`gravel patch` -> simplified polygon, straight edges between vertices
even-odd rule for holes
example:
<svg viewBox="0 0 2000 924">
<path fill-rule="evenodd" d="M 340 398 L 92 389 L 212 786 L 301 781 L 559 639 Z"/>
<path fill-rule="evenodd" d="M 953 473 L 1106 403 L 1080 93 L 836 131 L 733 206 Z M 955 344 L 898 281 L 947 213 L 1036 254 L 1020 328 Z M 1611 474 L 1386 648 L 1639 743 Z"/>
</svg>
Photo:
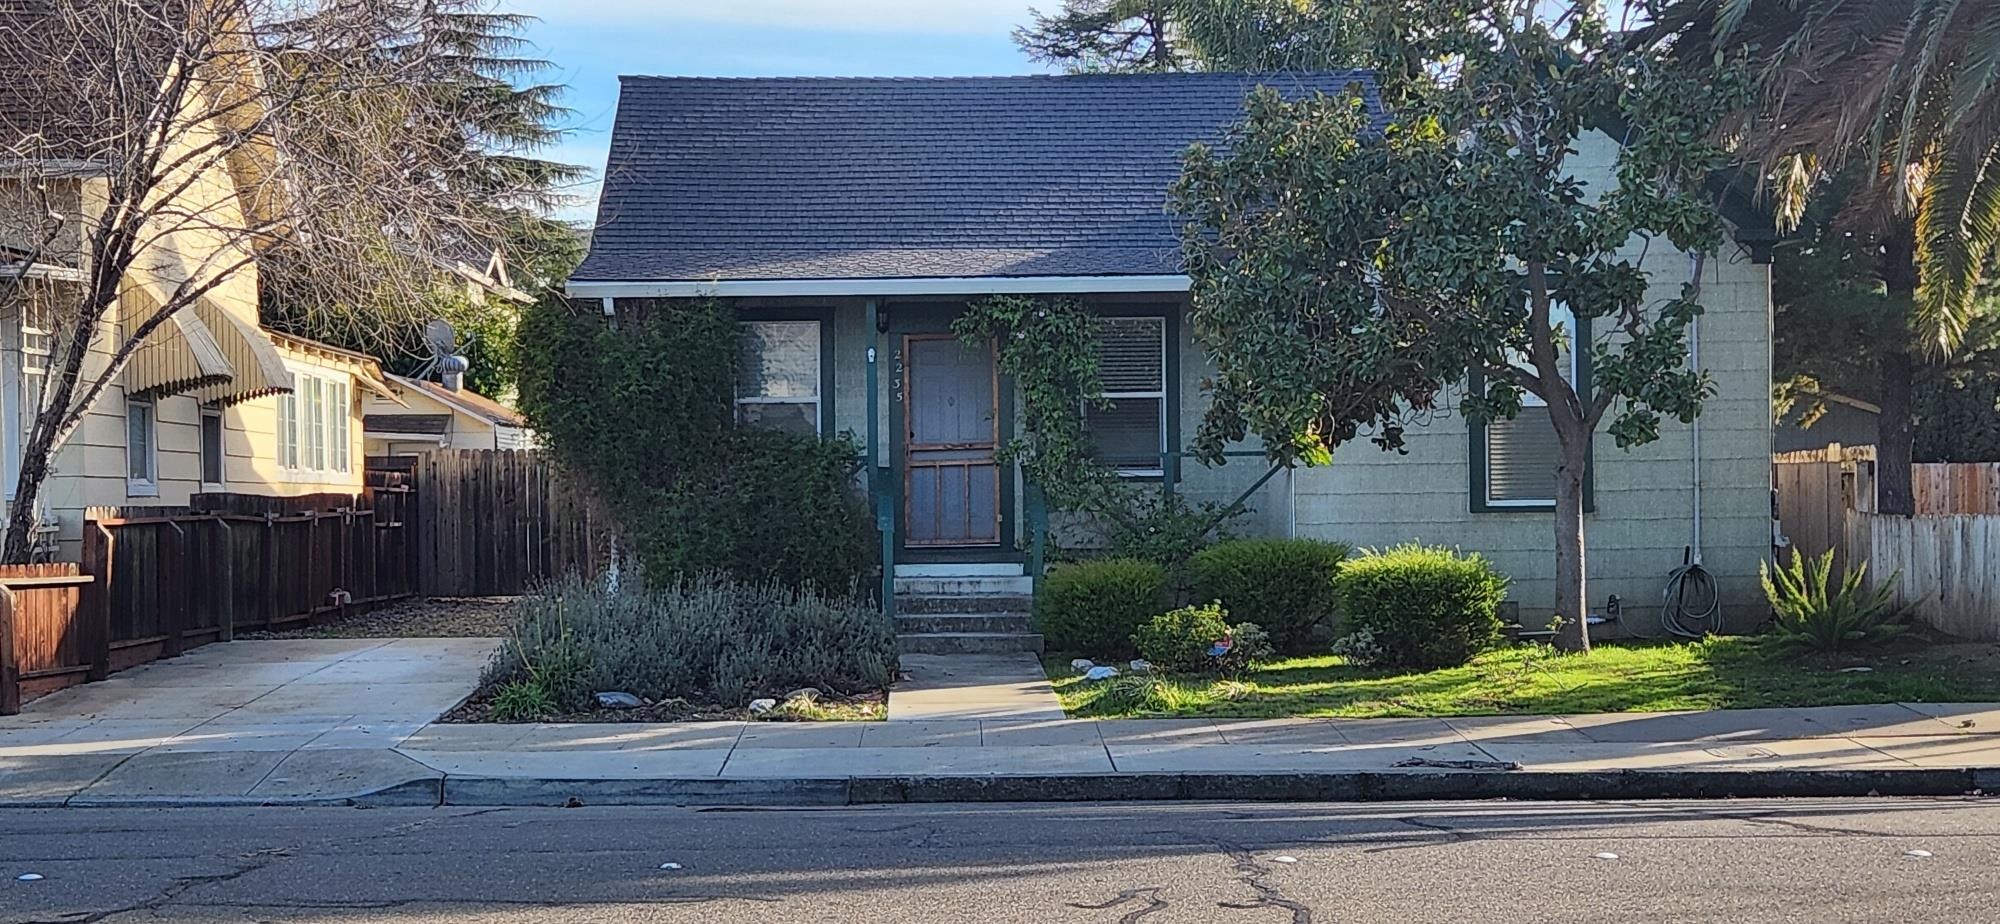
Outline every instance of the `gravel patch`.
<svg viewBox="0 0 2000 924">
<path fill-rule="evenodd" d="M 508 618 L 512 597 L 484 597 L 480 598 L 414 598 L 314 626 L 267 632 L 238 633 L 238 639 L 377 638 L 446 638 L 450 637 L 505 638 L 509 635 Z"/>
</svg>

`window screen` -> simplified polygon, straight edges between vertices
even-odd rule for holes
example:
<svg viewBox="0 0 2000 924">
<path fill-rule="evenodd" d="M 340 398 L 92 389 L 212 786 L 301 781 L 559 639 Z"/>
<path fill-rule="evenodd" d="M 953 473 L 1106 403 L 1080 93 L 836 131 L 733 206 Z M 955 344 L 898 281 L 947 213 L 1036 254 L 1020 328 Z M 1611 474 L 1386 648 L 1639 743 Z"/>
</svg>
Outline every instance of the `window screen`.
<svg viewBox="0 0 2000 924">
<path fill-rule="evenodd" d="M 213 411 L 204 411 L 201 416 L 200 447 L 201 479 L 204 484 L 219 485 L 224 482 L 224 428 L 221 413 Z"/>
<path fill-rule="evenodd" d="M 150 402 L 132 401 L 127 403 L 127 441 L 128 481 L 152 485 L 155 481 L 154 452 L 155 431 L 154 422 L 154 405 Z"/>
<path fill-rule="evenodd" d="M 1156 317 L 1103 319 L 1099 332 L 1099 376 L 1107 405 L 1086 407 L 1085 422 L 1099 462 L 1132 474 L 1160 473 L 1166 446 L 1165 408 L 1166 384 L 1165 319 Z"/>
<path fill-rule="evenodd" d="M 736 395 L 739 422 L 752 426 L 765 426 L 800 433 L 819 433 L 821 420 L 821 329 L 819 321 L 750 321 L 743 324 Z"/>
</svg>

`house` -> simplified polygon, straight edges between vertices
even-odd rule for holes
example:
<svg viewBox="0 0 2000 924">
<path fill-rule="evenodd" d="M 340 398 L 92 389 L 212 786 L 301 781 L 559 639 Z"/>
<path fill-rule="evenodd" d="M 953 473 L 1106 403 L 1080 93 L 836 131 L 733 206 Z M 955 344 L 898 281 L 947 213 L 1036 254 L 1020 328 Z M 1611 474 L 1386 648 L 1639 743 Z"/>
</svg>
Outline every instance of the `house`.
<svg viewBox="0 0 2000 924">
<path fill-rule="evenodd" d="M 387 378 L 394 397 L 370 396 L 364 405 L 363 430 L 368 458 L 406 456 L 435 449 L 535 449 L 534 434 L 522 414 L 485 396 L 464 389 L 453 374 L 441 383 L 390 374 Z"/>
<path fill-rule="evenodd" d="M 259 276 L 254 262 L 231 273 L 140 341 L 125 368 L 110 380 L 73 436 L 60 447 L 36 501 L 42 526 L 37 555 L 75 558 L 88 506 L 185 506 L 194 493 L 222 491 L 277 495 L 359 491 L 364 483 L 360 406 L 364 391 L 393 396 L 373 358 L 312 341 L 266 331 L 259 322 Z M 117 303 L 94 331 L 63 317 L 78 305 L 92 259 L 85 231 L 104 210 L 113 170 L 94 139 L 68 136 L 75 126 L 53 116 L 61 102 L 19 90 L 43 85 L 21 76 L 0 74 L 0 157 L 14 169 L 0 173 L 0 464 L 6 505 L 12 506 L 25 442 L 44 406 L 57 356 L 80 334 L 90 337 L 82 381 L 100 382 L 126 332 L 170 300 L 170 292 L 206 267 L 231 266 L 249 254 L 246 244 L 211 229 L 245 226 L 258 201 L 244 192 L 265 167 L 247 152 L 205 162 L 170 184 L 177 198 L 159 214 L 204 216 L 154 227 L 121 284 Z M 50 12 L 31 3 L 0 7 L 0 27 L 25 36 Z M 189 124 L 207 127 L 211 116 L 196 112 Z"/>
<path fill-rule="evenodd" d="M 816 432 L 865 434 L 897 578 L 1021 575 L 1033 551 L 1024 484 L 994 453 L 1017 429 L 1011 384 L 997 375 L 993 350 L 963 347 L 949 330 L 967 302 L 998 293 L 1074 297 L 1106 317 L 1101 360 L 1110 407 L 1088 413 L 1098 452 L 1125 477 L 1212 501 L 1248 500 L 1247 532 L 1383 546 L 1417 539 L 1483 553 L 1514 578 L 1511 594 L 1524 611 L 1553 607 L 1553 428 L 1536 416 L 1475 428 L 1452 411 L 1409 429 L 1406 456 L 1381 452 L 1358 440 L 1328 466 L 1273 473 L 1253 443 L 1222 467 L 1194 465 L 1183 452 L 1203 413 L 1204 355 L 1186 324 L 1189 281 L 1181 272 L 1176 222 L 1164 209 L 1183 149 L 1239 120 L 1245 94 L 1260 81 L 1292 94 L 1374 85 L 1365 73 L 1264 76 L 1205 74 L 918 79 L 624 79 L 595 235 L 567 290 L 613 316 L 646 299 L 717 297 L 734 301 L 756 361 L 739 387 L 743 420 Z M 1706 270 L 1699 350 L 1719 389 L 1694 428 L 1668 422 L 1659 441 L 1626 453 L 1600 440 L 1589 514 L 1591 604 L 1630 632 L 1655 633 L 1663 586 L 1696 544 L 1737 627 L 1759 622 L 1758 566 L 1770 548 L 1771 348 L 1768 253 L 1760 234 L 1741 233 Z M 1609 183 L 1617 146 L 1595 131 L 1577 142 L 1586 182 Z M 1686 256 L 1632 246 L 1664 296 L 1686 281 Z"/>
<path fill-rule="evenodd" d="M 1774 439 L 1774 450 L 1779 453 L 1819 450 L 1835 445 L 1850 447 L 1875 445 L 1878 438 L 1880 408 L 1871 402 L 1832 392 L 1819 395 L 1818 416 L 1808 424 L 1806 420 L 1809 409 L 1803 401 L 1782 417 L 1777 426 Z"/>
</svg>

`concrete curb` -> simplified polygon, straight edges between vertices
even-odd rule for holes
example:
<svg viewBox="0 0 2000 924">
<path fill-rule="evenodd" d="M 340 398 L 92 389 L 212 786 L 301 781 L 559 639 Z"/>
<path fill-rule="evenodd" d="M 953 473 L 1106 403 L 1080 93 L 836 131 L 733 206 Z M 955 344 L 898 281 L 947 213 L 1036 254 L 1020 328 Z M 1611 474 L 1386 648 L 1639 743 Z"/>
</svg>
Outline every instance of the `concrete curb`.
<svg viewBox="0 0 2000 924">
<path fill-rule="evenodd" d="M 1503 799 L 1534 801 L 1597 799 L 1689 799 L 1893 796 L 1959 796 L 2000 790 L 2000 769 L 1775 770 L 1648 770 L 1593 772 L 1539 771 L 1374 771 L 1248 774 L 1210 773 L 978 776 L 894 776 L 816 779 L 740 779 L 572 780 L 446 777 L 442 786 L 442 804 L 461 806 L 663 805 L 811 806 L 933 803 L 1156 801 L 1207 801 L 1340 802 Z"/>
</svg>

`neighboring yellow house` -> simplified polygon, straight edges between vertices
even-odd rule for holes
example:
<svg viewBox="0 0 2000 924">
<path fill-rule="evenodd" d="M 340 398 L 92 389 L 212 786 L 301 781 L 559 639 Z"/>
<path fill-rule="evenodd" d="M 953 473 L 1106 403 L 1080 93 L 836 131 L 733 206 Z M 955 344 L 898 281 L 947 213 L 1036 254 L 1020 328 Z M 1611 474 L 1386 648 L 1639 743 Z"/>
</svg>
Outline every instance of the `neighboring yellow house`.
<svg viewBox="0 0 2000 924">
<path fill-rule="evenodd" d="M 172 208 L 159 210 L 147 228 L 149 237 L 122 282 L 119 305 L 93 332 L 82 382 L 99 382 L 127 331 L 155 313 L 183 281 L 220 282 L 152 332 L 89 410 L 82 424 L 59 450 L 36 502 L 43 525 L 38 549 L 42 557 L 76 557 L 85 507 L 187 505 L 192 494 L 217 491 L 275 495 L 357 491 L 365 484 L 360 411 L 363 392 L 394 398 L 373 358 L 269 331 L 259 325 L 259 277 L 256 263 L 230 270 L 254 254 L 245 229 L 271 193 L 268 151 L 245 145 L 220 162 L 186 159 L 202 166 L 159 185 L 180 190 Z M 63 139 L 45 100 L 0 94 L 0 148 L 16 143 L 41 152 L 25 173 L 0 179 L 0 285 L 18 278 L 20 296 L 0 305 L 0 462 L 6 505 L 12 503 L 23 451 L 59 357 L 77 326 L 61 318 L 75 309 L 92 260 L 84 230 L 103 212 L 113 165 L 96 161 L 88 139 Z M 177 156 L 227 127 L 197 113 L 167 153 Z"/>
<path fill-rule="evenodd" d="M 427 450 L 447 449 L 535 449 L 535 436 L 522 414 L 482 395 L 446 384 L 392 375 L 388 376 L 393 395 L 370 394 L 364 404 L 364 432 L 368 457 L 410 456 Z"/>
</svg>

